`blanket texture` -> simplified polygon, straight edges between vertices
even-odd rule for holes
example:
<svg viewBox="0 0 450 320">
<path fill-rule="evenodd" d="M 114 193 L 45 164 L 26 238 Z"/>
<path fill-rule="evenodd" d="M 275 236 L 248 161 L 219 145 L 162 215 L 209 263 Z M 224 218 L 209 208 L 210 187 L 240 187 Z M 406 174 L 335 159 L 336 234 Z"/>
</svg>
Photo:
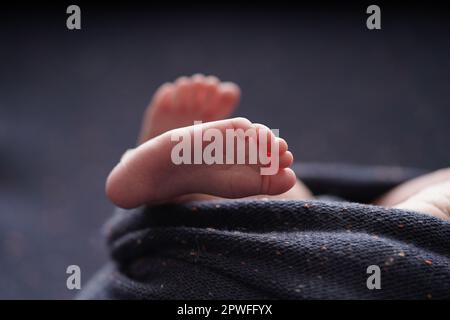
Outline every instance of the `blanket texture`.
<svg viewBox="0 0 450 320">
<path fill-rule="evenodd" d="M 117 211 L 104 228 L 112 261 L 99 271 L 79 295 L 79 299 L 431 299 L 450 299 L 450 223 L 418 213 L 380 207 L 355 202 L 370 201 L 394 186 L 421 173 L 417 170 L 394 168 L 371 168 L 330 165 L 305 165 L 296 168 L 303 181 L 317 194 L 326 194 L 325 200 L 292 201 L 282 200 L 229 200 L 169 205 Z M 372 275 L 366 271 L 371 264 L 380 267 L 381 289 L 367 289 L 367 279 Z"/>
</svg>

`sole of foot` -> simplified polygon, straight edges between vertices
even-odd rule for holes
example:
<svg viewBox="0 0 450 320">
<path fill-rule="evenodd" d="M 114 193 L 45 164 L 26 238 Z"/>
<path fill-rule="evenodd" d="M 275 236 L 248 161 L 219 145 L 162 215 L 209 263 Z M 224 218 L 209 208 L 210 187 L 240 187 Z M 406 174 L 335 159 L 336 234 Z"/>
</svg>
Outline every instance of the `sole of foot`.
<svg viewBox="0 0 450 320">
<path fill-rule="evenodd" d="M 107 179 L 106 192 L 111 201 L 121 208 L 134 208 L 146 204 L 155 204 L 167 202 L 176 197 L 188 194 L 201 193 L 226 198 L 240 198 L 257 195 L 278 195 L 290 190 L 296 183 L 296 175 L 289 167 L 293 161 L 292 153 L 288 151 L 288 145 L 283 139 L 275 137 L 267 127 L 258 124 L 254 124 L 244 118 L 234 118 L 225 120 L 210 122 L 192 126 L 175 129 L 164 133 L 144 143 L 127 153 L 112 171 Z M 177 143 L 173 141 L 172 136 L 182 136 L 188 134 L 194 139 L 195 130 L 202 130 L 215 129 L 226 135 L 227 129 L 241 129 L 245 131 L 251 128 L 262 131 L 274 140 L 266 141 L 277 141 L 279 154 L 278 170 L 272 175 L 261 175 L 260 169 L 268 166 L 259 164 L 194 164 L 174 164 L 170 154 Z M 249 144 L 249 138 L 244 142 Z"/>
</svg>

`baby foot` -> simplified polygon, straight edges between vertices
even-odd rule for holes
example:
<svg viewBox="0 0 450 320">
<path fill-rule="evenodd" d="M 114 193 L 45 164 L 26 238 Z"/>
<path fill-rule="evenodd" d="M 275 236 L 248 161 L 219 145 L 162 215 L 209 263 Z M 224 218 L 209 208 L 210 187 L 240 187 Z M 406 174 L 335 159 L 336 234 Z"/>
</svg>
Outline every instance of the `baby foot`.
<svg viewBox="0 0 450 320">
<path fill-rule="evenodd" d="M 388 207 L 392 207 L 410 210 L 428 214 L 445 219 L 450 219 L 450 168 L 444 168 L 413 179 L 398 186 L 376 201 L 375 204 Z"/>
<path fill-rule="evenodd" d="M 109 175 L 106 185 L 106 192 L 109 198 L 117 205 L 124 208 L 132 208 L 151 203 L 161 203 L 182 195 L 197 193 L 206 194 L 228 198 L 240 198 L 259 194 L 274 195 L 283 193 L 292 188 L 296 182 L 295 174 L 289 167 L 294 159 L 288 149 L 287 143 L 282 139 L 274 137 L 273 133 L 264 126 L 253 124 L 245 118 L 234 118 L 175 129 L 164 133 L 144 143 L 135 149 L 127 153 Z M 255 164 L 198 164 L 174 164 L 171 157 L 172 150 L 178 142 L 171 141 L 174 135 L 182 136 L 189 135 L 192 139 L 200 126 L 203 132 L 209 129 L 214 129 L 226 136 L 226 129 L 256 129 L 261 131 L 277 141 L 279 148 L 279 160 L 278 171 L 273 175 L 261 175 L 260 168 L 265 167 L 259 163 Z M 251 139 L 245 139 L 247 145 Z"/>
<path fill-rule="evenodd" d="M 450 168 L 444 168 L 439 170 L 431 172 L 426 174 L 405 182 L 396 187 L 384 195 L 374 203 L 376 204 L 389 207 L 393 206 L 408 199 L 410 197 L 416 194 L 422 190 L 426 188 L 431 186 L 436 185 L 442 182 L 450 181 Z"/>
<path fill-rule="evenodd" d="M 220 82 L 218 78 L 213 76 L 205 76 L 198 74 L 191 77 L 180 77 L 173 83 L 167 83 L 162 85 L 155 93 L 151 103 L 145 113 L 139 143 L 142 143 L 152 138 L 172 129 L 193 125 L 194 121 L 199 121 L 206 122 L 220 120 L 229 116 L 237 105 L 240 98 L 240 90 L 238 86 L 231 82 Z"/>
<path fill-rule="evenodd" d="M 446 220 L 450 220 L 450 179 L 448 181 L 441 183 L 428 187 L 395 206 L 395 208 L 403 209 L 408 210 L 419 212 L 427 214 Z"/>
</svg>

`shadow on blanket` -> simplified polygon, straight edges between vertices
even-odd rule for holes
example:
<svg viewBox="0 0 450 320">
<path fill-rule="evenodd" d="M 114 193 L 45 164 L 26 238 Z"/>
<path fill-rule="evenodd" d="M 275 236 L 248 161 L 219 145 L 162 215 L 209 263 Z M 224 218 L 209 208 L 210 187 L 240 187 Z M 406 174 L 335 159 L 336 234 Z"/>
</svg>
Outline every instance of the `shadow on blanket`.
<svg viewBox="0 0 450 320">
<path fill-rule="evenodd" d="M 293 201 L 277 201 L 251 200 L 204 202 L 143 208 L 129 211 L 119 210 L 104 227 L 113 261 L 99 271 L 78 296 L 82 299 L 391 299 L 405 299 L 450 298 L 450 223 L 416 213 L 356 203 L 369 201 L 398 184 L 423 172 L 412 169 L 303 164 L 299 176 L 317 194 L 328 194 L 335 200 Z M 381 269 L 381 289 L 368 290 L 366 283 L 368 276 L 367 267 L 375 264 Z"/>
</svg>

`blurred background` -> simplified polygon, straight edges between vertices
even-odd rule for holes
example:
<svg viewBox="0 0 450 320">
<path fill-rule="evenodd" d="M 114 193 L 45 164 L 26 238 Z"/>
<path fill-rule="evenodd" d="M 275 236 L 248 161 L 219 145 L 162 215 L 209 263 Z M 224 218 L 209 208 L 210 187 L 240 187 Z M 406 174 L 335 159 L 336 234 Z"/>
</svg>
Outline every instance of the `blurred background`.
<svg viewBox="0 0 450 320">
<path fill-rule="evenodd" d="M 81 267 L 83 285 L 107 259 L 107 253 L 99 231 L 104 221 L 111 215 L 113 208 L 104 195 L 104 179 L 126 148 L 133 146 L 139 129 L 142 114 L 154 91 L 161 83 L 198 72 L 216 75 L 224 80 L 236 81 L 242 88 L 242 103 L 235 114 L 280 129 L 281 136 L 286 138 L 298 161 L 407 166 L 432 170 L 450 165 L 450 20 L 442 2 L 398 2 L 394 5 L 376 2 L 381 8 L 382 30 L 371 31 L 366 28 L 366 8 L 370 3 L 358 2 L 309 4 L 246 5 L 230 2 L 215 5 L 197 2 L 166 6 L 134 2 L 73 2 L 81 7 L 82 30 L 70 32 L 66 27 L 66 7 L 72 3 L 61 1 L 56 3 L 36 1 L 30 4 L 2 5 L 0 12 L 0 299 L 27 298 L 72 298 L 76 292 L 66 289 L 66 267 L 74 263 Z"/>
</svg>

